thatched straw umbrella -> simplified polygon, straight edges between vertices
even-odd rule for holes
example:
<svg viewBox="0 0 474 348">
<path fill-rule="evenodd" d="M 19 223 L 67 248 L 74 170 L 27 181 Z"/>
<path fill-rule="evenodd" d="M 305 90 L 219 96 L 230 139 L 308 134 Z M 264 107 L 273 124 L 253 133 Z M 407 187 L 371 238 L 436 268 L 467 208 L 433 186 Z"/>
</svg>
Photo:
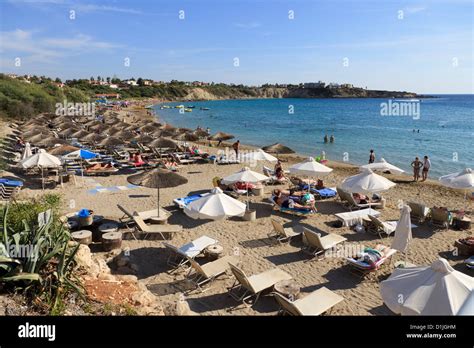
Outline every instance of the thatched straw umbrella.
<svg viewBox="0 0 474 348">
<path fill-rule="evenodd" d="M 219 141 L 218 142 L 217 146 L 220 146 L 221 142 L 227 140 L 233 139 L 234 137 L 234 135 L 223 132 L 219 132 L 209 137 L 209 140 Z"/>
<path fill-rule="evenodd" d="M 154 138 L 158 138 L 162 136 L 163 131 L 159 130 L 157 130 L 152 133 L 148 135 L 150 135 Z"/>
<path fill-rule="evenodd" d="M 177 135 L 173 137 L 173 139 L 181 141 L 195 141 L 199 140 L 199 137 L 192 133 L 183 133 L 178 135 Z"/>
<path fill-rule="evenodd" d="M 127 131 L 123 130 L 123 131 L 118 132 L 114 134 L 114 137 L 116 137 L 120 139 L 125 141 L 129 141 L 135 138 L 136 136 L 135 134 L 129 131 Z"/>
<path fill-rule="evenodd" d="M 234 135 L 223 132 L 219 132 L 209 137 L 209 140 L 219 141 L 219 142 L 232 139 L 235 138 Z"/>
<path fill-rule="evenodd" d="M 157 130 L 159 130 L 159 124 L 151 123 L 152 124 L 148 124 L 140 127 L 137 129 L 141 132 L 147 133 L 151 133 Z"/>
<path fill-rule="evenodd" d="M 23 126 L 34 125 L 42 125 L 44 126 L 47 122 L 46 120 L 39 118 L 33 118 L 24 123 Z"/>
<path fill-rule="evenodd" d="M 113 127 L 109 127 L 106 131 L 107 134 L 110 135 L 114 135 L 119 132 L 123 131 L 123 129 L 116 126 L 111 126 Z"/>
<path fill-rule="evenodd" d="M 137 142 L 138 143 L 146 144 L 151 142 L 155 139 L 154 138 L 148 135 L 141 135 L 134 138 L 133 137 L 133 141 Z"/>
<path fill-rule="evenodd" d="M 163 130 L 161 131 L 161 135 L 167 137 L 171 137 L 175 135 L 179 134 L 177 129 L 172 130 L 170 129 L 168 130 Z"/>
<path fill-rule="evenodd" d="M 164 130 L 174 130 L 177 128 L 169 124 L 166 124 L 162 126 L 161 129 Z"/>
<path fill-rule="evenodd" d="M 117 124 L 121 122 L 121 120 L 115 117 L 109 117 L 105 119 L 105 124 L 109 125 L 113 125 Z"/>
<path fill-rule="evenodd" d="M 78 126 L 77 124 L 70 121 L 66 121 L 59 123 L 54 127 L 58 128 L 63 129 L 79 127 Z"/>
<path fill-rule="evenodd" d="M 36 143 L 36 145 L 48 148 L 53 146 L 57 144 L 68 144 L 68 142 L 66 140 L 58 138 L 52 137 L 47 137 L 49 138 L 44 138 L 40 141 Z"/>
<path fill-rule="evenodd" d="M 283 145 L 279 143 L 276 143 L 268 146 L 262 147 L 263 150 L 269 153 L 284 154 L 291 154 L 296 152 L 294 151 L 288 147 Z"/>
<path fill-rule="evenodd" d="M 198 129 L 194 131 L 193 134 L 200 138 L 204 138 L 209 136 L 209 134 L 205 131 L 201 129 Z"/>
<path fill-rule="evenodd" d="M 112 147 L 125 144 L 124 143 L 124 141 L 118 138 L 111 136 L 109 136 L 99 143 L 100 146 L 108 147 Z"/>
<path fill-rule="evenodd" d="M 192 133 L 193 131 L 192 129 L 186 128 L 178 128 L 178 132 L 181 134 L 186 133 Z"/>
<path fill-rule="evenodd" d="M 151 142 L 148 144 L 147 145 L 148 147 L 159 148 L 168 148 L 175 149 L 178 147 L 177 143 L 176 143 L 170 139 L 165 138 L 161 137 L 161 138 L 156 139 Z"/>
<path fill-rule="evenodd" d="M 82 138 L 81 140 L 82 142 L 93 143 L 99 143 L 105 139 L 107 137 L 105 136 L 100 134 L 94 133 L 90 133 Z"/>
<path fill-rule="evenodd" d="M 82 129 L 80 130 L 79 130 L 72 134 L 71 135 L 72 138 L 76 138 L 80 139 L 90 134 L 91 133 L 86 131 Z"/>
<path fill-rule="evenodd" d="M 48 154 L 49 153 L 56 156 L 62 156 L 69 153 L 79 150 L 79 148 L 74 146 L 65 144 L 60 146 L 54 147 L 48 150 Z"/>
<path fill-rule="evenodd" d="M 24 137 L 26 141 L 27 141 L 33 144 L 37 144 L 38 143 L 42 140 L 51 135 L 48 133 L 40 133 L 38 134 L 26 137 Z"/>
<path fill-rule="evenodd" d="M 101 132 L 110 128 L 110 126 L 102 123 L 98 123 L 100 124 L 93 125 L 88 127 L 88 130 L 91 131 Z"/>
<path fill-rule="evenodd" d="M 40 134 L 49 134 L 52 132 L 48 128 L 36 126 L 36 128 L 31 128 L 26 131 L 25 130 L 22 134 L 23 137 L 29 137 Z"/>
<path fill-rule="evenodd" d="M 187 183 L 188 179 L 172 171 L 165 169 L 157 168 L 152 170 L 143 172 L 143 173 L 133 175 L 127 178 L 127 180 L 130 184 L 151 188 L 157 188 L 157 203 L 158 217 L 160 217 L 160 188 L 170 188 L 179 186 Z"/>
<path fill-rule="evenodd" d="M 58 132 L 58 134 L 64 137 L 69 137 L 74 133 L 80 130 L 81 129 L 75 128 L 66 128 L 68 129 L 64 129 Z"/>
</svg>

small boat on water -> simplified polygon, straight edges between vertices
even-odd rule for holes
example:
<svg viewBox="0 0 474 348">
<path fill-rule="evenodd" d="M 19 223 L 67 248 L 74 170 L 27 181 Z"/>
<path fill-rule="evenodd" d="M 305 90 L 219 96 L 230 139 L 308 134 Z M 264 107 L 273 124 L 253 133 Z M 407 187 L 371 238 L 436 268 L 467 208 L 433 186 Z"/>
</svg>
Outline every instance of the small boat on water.
<svg viewBox="0 0 474 348">
<path fill-rule="evenodd" d="M 161 106 L 161 109 L 171 109 L 172 107 L 168 105 L 165 105 Z"/>
<path fill-rule="evenodd" d="M 405 99 L 394 99 L 395 102 L 420 102 L 420 100 L 415 98 L 409 98 Z"/>
<path fill-rule="evenodd" d="M 200 110 L 205 110 L 203 111 L 211 110 L 209 108 L 205 107 L 201 107 Z"/>
<path fill-rule="evenodd" d="M 196 107 L 193 105 L 191 106 L 185 106 L 190 109 L 194 109 Z"/>
<path fill-rule="evenodd" d="M 187 112 L 192 112 L 192 109 L 190 108 L 184 108 L 184 111 Z"/>
<path fill-rule="evenodd" d="M 184 108 L 184 105 L 178 105 L 176 106 L 174 107 L 176 108 Z"/>
</svg>

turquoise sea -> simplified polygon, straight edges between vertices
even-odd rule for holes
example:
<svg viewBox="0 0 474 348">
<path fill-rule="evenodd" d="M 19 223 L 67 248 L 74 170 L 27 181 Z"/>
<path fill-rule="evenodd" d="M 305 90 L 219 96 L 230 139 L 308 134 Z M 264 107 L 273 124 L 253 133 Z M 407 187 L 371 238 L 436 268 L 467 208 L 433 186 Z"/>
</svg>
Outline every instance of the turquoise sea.
<svg viewBox="0 0 474 348">
<path fill-rule="evenodd" d="M 179 127 L 195 128 L 198 126 L 211 128 L 211 134 L 221 130 L 235 135 L 242 143 L 258 146 L 263 146 L 279 142 L 304 155 L 318 156 L 324 150 L 328 159 L 339 161 L 346 161 L 358 165 L 367 163 L 370 149 L 374 149 L 378 161 L 381 157 L 409 172 L 411 162 L 415 156 L 429 155 L 432 165 L 431 177 L 437 177 L 469 167 L 474 168 L 474 95 L 439 95 L 434 98 L 422 99 L 418 102 L 412 101 L 413 105 L 419 104 L 419 114 L 399 115 L 381 115 L 381 103 L 388 103 L 387 99 L 268 99 L 205 101 L 180 103 L 166 103 L 166 105 L 176 105 L 195 106 L 192 112 L 180 113 L 178 109 L 160 109 L 160 105 L 155 105 L 155 110 L 161 120 Z M 335 143 L 324 143 L 323 139 L 326 134 L 335 136 Z M 204 106 L 211 110 L 199 110 Z"/>
</svg>

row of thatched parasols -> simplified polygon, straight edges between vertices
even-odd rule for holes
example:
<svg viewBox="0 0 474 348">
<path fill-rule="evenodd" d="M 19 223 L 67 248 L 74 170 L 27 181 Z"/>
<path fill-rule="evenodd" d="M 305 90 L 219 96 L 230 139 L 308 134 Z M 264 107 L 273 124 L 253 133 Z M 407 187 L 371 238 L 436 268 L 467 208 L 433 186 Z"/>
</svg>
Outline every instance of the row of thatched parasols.
<svg viewBox="0 0 474 348">
<path fill-rule="evenodd" d="M 91 120 L 86 119 L 75 123 L 70 116 L 56 116 L 52 114 L 44 114 L 25 123 L 22 127 L 24 140 L 43 147 L 51 147 L 57 144 L 68 145 L 66 138 L 76 138 L 85 143 L 108 147 L 119 146 L 131 142 L 141 143 L 150 147 L 163 148 L 176 148 L 177 144 L 172 140 L 185 141 L 197 141 L 204 138 L 214 141 L 225 141 L 235 138 L 231 133 L 219 132 L 211 136 L 205 131 L 201 129 L 192 130 L 187 128 L 177 128 L 167 124 L 142 120 L 132 125 L 124 122 L 115 117 L 107 117 L 104 122 L 95 119 Z M 266 152 L 276 154 L 290 154 L 295 152 L 286 146 L 278 143 L 261 148 Z M 55 135 L 51 128 L 59 129 Z"/>
</svg>

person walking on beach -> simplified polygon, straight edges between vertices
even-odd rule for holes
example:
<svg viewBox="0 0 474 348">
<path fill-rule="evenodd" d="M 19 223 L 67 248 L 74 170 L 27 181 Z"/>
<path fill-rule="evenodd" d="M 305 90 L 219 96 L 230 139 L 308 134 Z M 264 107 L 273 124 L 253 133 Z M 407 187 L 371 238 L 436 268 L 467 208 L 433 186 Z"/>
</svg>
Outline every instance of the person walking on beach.
<svg viewBox="0 0 474 348">
<path fill-rule="evenodd" d="M 238 158 L 239 151 L 240 145 L 240 140 L 237 140 L 232 146 L 236 154 L 236 158 Z"/>
<path fill-rule="evenodd" d="M 424 157 L 422 173 L 422 181 L 424 181 L 427 179 L 429 170 L 430 170 L 431 164 L 429 157 L 425 155 Z"/>
<path fill-rule="evenodd" d="M 372 150 L 371 148 L 369 157 L 369 161 L 368 163 L 370 164 L 375 162 L 375 154 L 373 148 Z"/>
<path fill-rule="evenodd" d="M 423 164 L 419 159 L 417 156 L 414 161 L 411 164 L 412 168 L 413 166 L 414 174 L 414 181 L 418 181 L 420 176 L 420 171 L 423 166 Z"/>
</svg>

